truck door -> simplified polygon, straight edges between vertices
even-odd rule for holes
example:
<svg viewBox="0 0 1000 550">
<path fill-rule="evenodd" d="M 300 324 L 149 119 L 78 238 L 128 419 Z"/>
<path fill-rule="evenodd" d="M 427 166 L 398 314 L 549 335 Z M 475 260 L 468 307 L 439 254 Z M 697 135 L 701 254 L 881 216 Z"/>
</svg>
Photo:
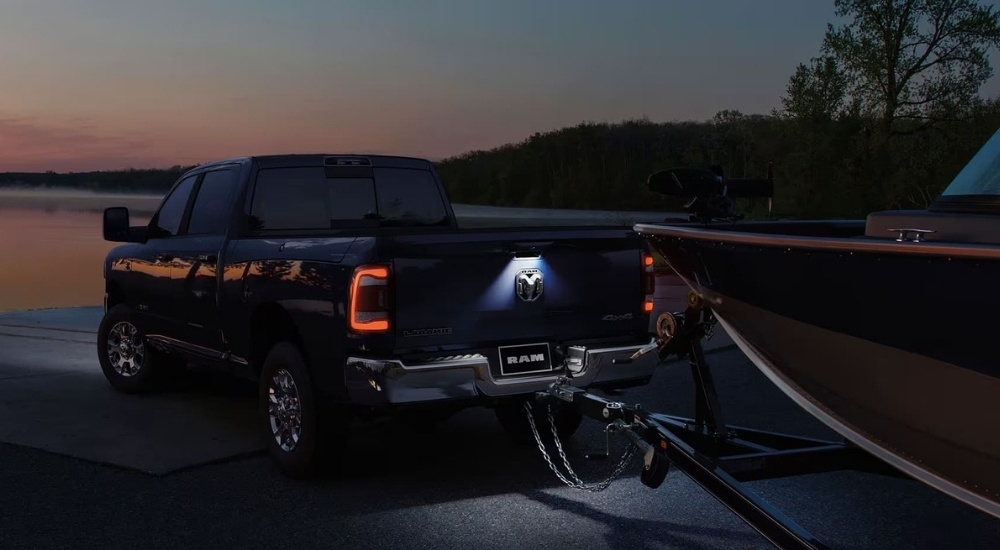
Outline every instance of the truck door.
<svg viewBox="0 0 1000 550">
<path fill-rule="evenodd" d="M 220 251 L 223 247 L 234 208 L 238 169 L 234 164 L 204 173 L 202 180 L 195 190 L 195 196 L 186 227 L 176 241 L 174 263 L 171 275 L 176 293 L 172 296 L 176 301 L 174 305 L 179 325 L 178 339 L 193 347 L 191 351 L 212 356 L 221 354 L 223 348 L 218 301 Z"/>
<path fill-rule="evenodd" d="M 177 325 L 173 305 L 172 273 L 181 226 L 191 195 L 199 176 L 193 175 L 180 181 L 167 196 L 149 222 L 149 239 L 144 243 L 135 247 L 134 251 L 126 261 L 123 290 L 127 299 L 145 319 L 145 329 L 148 334 L 169 335 L 175 333 Z"/>
</svg>

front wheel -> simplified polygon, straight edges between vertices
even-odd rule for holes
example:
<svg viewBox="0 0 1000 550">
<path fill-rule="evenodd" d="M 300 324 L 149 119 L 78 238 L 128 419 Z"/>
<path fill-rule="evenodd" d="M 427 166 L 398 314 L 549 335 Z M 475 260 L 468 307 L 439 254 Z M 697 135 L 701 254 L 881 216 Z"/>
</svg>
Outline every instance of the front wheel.
<svg viewBox="0 0 1000 550">
<path fill-rule="evenodd" d="M 99 327 L 97 342 L 99 361 L 102 371 L 112 387 L 125 393 L 144 393 L 162 389 L 173 374 L 181 368 L 180 362 L 157 352 L 148 345 L 139 316 L 124 304 L 120 304 L 109 309 L 103 318 Z"/>
</svg>

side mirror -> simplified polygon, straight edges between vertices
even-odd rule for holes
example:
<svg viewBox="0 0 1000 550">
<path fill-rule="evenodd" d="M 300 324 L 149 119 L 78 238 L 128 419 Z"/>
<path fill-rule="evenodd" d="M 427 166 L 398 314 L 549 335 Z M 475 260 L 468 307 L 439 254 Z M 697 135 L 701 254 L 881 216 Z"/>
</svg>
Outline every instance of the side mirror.
<svg viewBox="0 0 1000 550">
<path fill-rule="evenodd" d="M 653 173 L 648 177 L 647 185 L 650 190 L 656 193 L 674 197 L 689 198 L 708 197 L 723 193 L 724 186 L 722 177 L 714 172 L 706 169 L 682 167 L 680 168 L 672 168 Z"/>
<path fill-rule="evenodd" d="M 115 242 L 131 242 L 130 218 L 128 208 L 124 207 L 111 207 L 105 209 L 103 215 L 103 238 L 108 241 Z"/>
</svg>

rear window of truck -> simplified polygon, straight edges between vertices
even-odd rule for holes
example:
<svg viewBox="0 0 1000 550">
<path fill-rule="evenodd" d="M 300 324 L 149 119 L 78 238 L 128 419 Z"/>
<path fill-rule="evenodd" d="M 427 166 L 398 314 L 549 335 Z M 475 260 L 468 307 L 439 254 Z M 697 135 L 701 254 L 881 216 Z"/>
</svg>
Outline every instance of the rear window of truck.
<svg viewBox="0 0 1000 550">
<path fill-rule="evenodd" d="M 251 230 L 317 230 L 334 228 L 391 225 L 443 225 L 449 223 L 444 200 L 431 173 L 425 170 L 397 168 L 374 168 L 375 178 L 327 178 L 322 167 L 267 168 L 260 171 L 255 182 L 251 208 Z"/>
</svg>

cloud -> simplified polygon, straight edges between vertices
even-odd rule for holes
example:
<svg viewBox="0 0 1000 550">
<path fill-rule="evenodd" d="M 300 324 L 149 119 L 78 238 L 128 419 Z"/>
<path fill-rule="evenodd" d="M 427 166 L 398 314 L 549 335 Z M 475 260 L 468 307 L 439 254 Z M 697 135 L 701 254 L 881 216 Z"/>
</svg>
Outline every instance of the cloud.
<svg viewBox="0 0 1000 550">
<path fill-rule="evenodd" d="M 94 120 L 82 117 L 69 117 L 51 121 L 35 117 L 4 116 L 0 113 L 0 171 L 23 171 L 111 169 L 165 164 L 166 159 L 157 153 L 157 140 L 148 135 L 136 132 L 122 132 L 100 131 Z"/>
</svg>

